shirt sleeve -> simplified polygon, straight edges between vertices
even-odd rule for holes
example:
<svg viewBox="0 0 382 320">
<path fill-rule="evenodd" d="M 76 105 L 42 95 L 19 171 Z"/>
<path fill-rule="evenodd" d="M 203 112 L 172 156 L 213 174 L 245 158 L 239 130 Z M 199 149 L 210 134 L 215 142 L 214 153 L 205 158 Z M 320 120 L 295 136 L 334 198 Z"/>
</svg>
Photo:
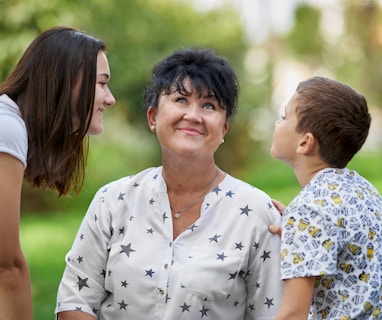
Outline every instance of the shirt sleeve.
<svg viewBox="0 0 382 320">
<path fill-rule="evenodd" d="M 281 218 L 280 214 L 271 202 L 271 200 L 265 195 L 256 199 L 258 210 L 256 213 L 256 226 L 254 232 L 254 239 L 247 278 L 248 304 L 245 320 L 273 319 L 281 302 L 283 286 L 280 273 L 280 236 L 268 232 L 268 226 L 272 224 L 277 224 L 281 225 Z"/>
<path fill-rule="evenodd" d="M 26 169 L 27 163 L 28 139 L 25 124 L 21 118 L 16 114 L 5 112 L 0 112 L 0 152 L 7 153 L 21 161 Z"/>
<path fill-rule="evenodd" d="M 107 188 L 103 188 L 98 191 L 91 204 L 82 222 L 71 249 L 66 256 L 66 266 L 58 291 L 56 313 L 72 310 L 80 310 L 91 314 L 95 316 L 100 308 L 101 303 L 107 295 L 105 288 L 105 278 L 107 275 L 106 267 L 109 254 L 108 245 L 113 233 L 111 225 L 111 219 L 109 211 L 104 210 L 104 200 L 103 195 Z"/>
<path fill-rule="evenodd" d="M 296 199 L 285 211 L 283 225 L 281 252 L 282 259 L 281 264 L 282 279 L 317 276 L 324 274 L 333 274 L 336 270 L 338 246 L 335 229 L 335 223 L 330 215 L 326 214 L 327 209 L 323 210 L 320 205 L 301 203 Z"/>
</svg>

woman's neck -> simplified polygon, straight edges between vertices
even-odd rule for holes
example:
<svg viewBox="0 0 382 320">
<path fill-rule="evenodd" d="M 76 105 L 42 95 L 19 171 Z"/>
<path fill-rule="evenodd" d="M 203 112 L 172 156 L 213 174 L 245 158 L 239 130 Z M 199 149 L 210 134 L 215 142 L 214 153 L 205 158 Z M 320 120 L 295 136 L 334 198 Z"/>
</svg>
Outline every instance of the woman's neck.
<svg viewBox="0 0 382 320">
<path fill-rule="evenodd" d="M 193 168 L 189 167 L 175 167 L 172 165 L 171 167 L 163 166 L 162 174 L 164 179 L 166 183 L 168 192 L 181 193 L 190 193 L 203 191 L 207 188 L 212 187 L 212 184 L 214 184 L 219 180 L 223 174 L 219 168 L 214 164 L 211 166 L 205 166 Z"/>
</svg>

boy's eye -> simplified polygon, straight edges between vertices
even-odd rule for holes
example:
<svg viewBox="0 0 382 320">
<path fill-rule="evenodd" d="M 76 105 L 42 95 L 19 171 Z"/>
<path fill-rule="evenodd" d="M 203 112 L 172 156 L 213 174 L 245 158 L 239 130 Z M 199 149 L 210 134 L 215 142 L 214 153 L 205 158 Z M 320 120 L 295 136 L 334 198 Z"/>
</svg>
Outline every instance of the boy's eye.
<svg viewBox="0 0 382 320">
<path fill-rule="evenodd" d="M 186 100 L 186 99 L 182 97 L 178 97 L 177 99 L 176 97 L 176 102 L 180 103 L 184 103 Z"/>
</svg>

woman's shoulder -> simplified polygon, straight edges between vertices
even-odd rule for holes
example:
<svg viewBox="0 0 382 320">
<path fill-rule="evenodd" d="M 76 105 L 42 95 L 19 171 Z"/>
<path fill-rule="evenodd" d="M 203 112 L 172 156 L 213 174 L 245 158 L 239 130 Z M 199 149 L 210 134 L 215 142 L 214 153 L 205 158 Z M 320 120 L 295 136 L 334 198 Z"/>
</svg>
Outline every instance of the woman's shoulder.
<svg viewBox="0 0 382 320">
<path fill-rule="evenodd" d="M 245 197 L 250 196 L 252 196 L 256 198 L 258 197 L 262 198 L 266 200 L 270 199 L 270 197 L 265 191 L 250 183 L 240 179 L 227 174 L 225 179 L 223 181 L 224 184 L 221 185 L 227 188 L 235 190 L 236 190 L 238 195 L 241 195 Z"/>
<path fill-rule="evenodd" d="M 246 216 L 250 219 L 255 219 L 256 223 L 255 224 L 249 223 L 253 226 L 266 225 L 281 223 L 281 219 L 280 214 L 273 204 L 270 196 L 263 190 L 249 183 L 234 177 L 227 175 L 220 187 L 223 193 L 224 205 L 227 208 L 229 204 L 234 208 L 240 211 L 240 215 Z"/>
<path fill-rule="evenodd" d="M 147 186 L 150 182 L 150 181 L 154 182 L 160 178 L 161 174 L 161 167 L 151 167 L 143 170 L 137 173 L 131 174 L 112 181 L 106 184 L 99 189 L 99 192 L 105 193 L 110 192 L 118 192 L 121 190 L 126 190 L 130 188 L 135 188 L 135 189 L 139 188 L 143 185 Z"/>
</svg>

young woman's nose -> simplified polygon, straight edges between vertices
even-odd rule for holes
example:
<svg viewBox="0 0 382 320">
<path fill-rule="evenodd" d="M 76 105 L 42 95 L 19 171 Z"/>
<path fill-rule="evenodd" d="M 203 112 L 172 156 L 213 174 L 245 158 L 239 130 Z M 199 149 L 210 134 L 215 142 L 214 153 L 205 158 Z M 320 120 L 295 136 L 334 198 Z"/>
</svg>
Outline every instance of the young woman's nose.
<svg viewBox="0 0 382 320">
<path fill-rule="evenodd" d="M 110 89 L 108 87 L 107 90 L 105 98 L 105 102 L 108 106 L 112 106 L 114 105 L 116 101 Z"/>
</svg>

